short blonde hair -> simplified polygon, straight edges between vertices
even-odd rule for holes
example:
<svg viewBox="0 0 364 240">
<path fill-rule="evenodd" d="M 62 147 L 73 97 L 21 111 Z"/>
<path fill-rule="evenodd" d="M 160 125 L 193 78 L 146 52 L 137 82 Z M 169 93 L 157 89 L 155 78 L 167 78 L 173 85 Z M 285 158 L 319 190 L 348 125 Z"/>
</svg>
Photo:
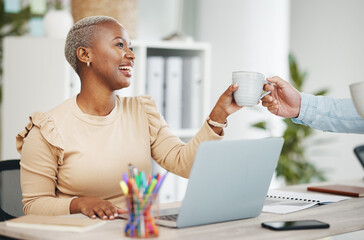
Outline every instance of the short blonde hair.
<svg viewBox="0 0 364 240">
<path fill-rule="evenodd" d="M 68 33 L 65 44 L 65 55 L 66 59 L 75 71 L 78 72 L 77 65 L 77 48 L 81 46 L 84 47 L 89 47 L 92 43 L 97 25 L 101 23 L 110 22 L 115 22 L 120 24 L 118 21 L 111 17 L 105 16 L 93 16 L 87 17 L 82 19 L 73 25 Z"/>
</svg>

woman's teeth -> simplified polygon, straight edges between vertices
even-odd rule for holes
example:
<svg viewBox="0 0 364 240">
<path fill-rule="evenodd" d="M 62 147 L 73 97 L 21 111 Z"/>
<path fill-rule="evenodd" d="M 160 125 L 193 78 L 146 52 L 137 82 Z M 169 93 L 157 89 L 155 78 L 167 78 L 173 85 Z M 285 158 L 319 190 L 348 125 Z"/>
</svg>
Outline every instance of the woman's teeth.
<svg viewBox="0 0 364 240">
<path fill-rule="evenodd" d="M 132 71 L 132 67 L 130 66 L 119 66 L 119 69 L 122 70 L 131 72 Z"/>
</svg>

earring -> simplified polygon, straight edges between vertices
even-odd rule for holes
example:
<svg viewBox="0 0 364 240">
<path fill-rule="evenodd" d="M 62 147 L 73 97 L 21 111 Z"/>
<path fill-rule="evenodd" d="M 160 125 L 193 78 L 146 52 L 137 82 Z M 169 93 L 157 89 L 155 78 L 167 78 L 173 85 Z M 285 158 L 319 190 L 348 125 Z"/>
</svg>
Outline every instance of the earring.
<svg viewBox="0 0 364 240">
<path fill-rule="evenodd" d="M 87 67 L 90 67 L 91 62 L 88 61 L 87 63 Z"/>
</svg>

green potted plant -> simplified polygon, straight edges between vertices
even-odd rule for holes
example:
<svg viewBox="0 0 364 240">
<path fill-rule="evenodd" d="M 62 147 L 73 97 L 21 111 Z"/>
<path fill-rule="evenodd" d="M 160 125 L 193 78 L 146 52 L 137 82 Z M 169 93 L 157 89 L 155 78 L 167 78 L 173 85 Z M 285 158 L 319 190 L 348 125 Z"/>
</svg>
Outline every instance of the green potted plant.
<svg viewBox="0 0 364 240">
<path fill-rule="evenodd" d="M 304 141 L 316 131 L 306 126 L 293 123 L 289 118 L 282 119 L 286 125 L 286 129 L 283 134 L 285 141 L 279 160 L 276 170 L 277 177 L 282 177 L 287 185 L 303 183 L 308 183 L 312 181 L 321 181 L 325 180 L 324 170 L 320 170 L 312 163 L 308 161 L 305 155 L 305 148 Z M 289 58 L 289 64 L 291 84 L 301 92 L 307 76 L 307 72 L 301 72 L 297 64 L 294 56 L 290 53 Z M 265 121 L 259 122 L 253 125 L 253 127 L 264 129 L 268 128 Z M 327 88 L 314 93 L 314 95 L 325 95 L 327 92 Z"/>
</svg>

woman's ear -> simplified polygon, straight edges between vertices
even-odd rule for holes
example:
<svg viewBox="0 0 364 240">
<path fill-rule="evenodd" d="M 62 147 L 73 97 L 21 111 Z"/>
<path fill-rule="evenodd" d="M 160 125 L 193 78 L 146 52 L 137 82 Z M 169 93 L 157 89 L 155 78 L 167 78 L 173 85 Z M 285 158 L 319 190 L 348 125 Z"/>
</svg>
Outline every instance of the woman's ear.
<svg viewBox="0 0 364 240">
<path fill-rule="evenodd" d="M 91 62 L 91 56 L 90 56 L 91 54 L 89 53 L 89 49 L 88 49 L 84 47 L 78 47 L 76 52 L 78 60 L 84 63 Z"/>
</svg>

